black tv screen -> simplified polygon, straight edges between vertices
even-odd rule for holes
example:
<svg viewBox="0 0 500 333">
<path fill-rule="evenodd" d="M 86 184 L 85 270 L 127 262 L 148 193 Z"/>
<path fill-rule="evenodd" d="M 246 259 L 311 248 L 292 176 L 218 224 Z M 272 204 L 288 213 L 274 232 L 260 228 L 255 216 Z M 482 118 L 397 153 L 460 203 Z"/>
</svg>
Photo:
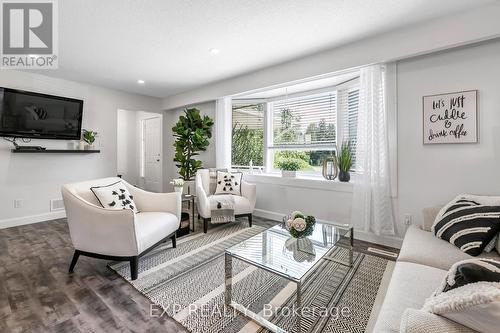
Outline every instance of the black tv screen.
<svg viewBox="0 0 500 333">
<path fill-rule="evenodd" d="M 83 101 L 81 100 L 42 94 L 0 87 L 0 136 L 9 137 L 74 140 L 80 139 L 83 108 Z"/>
</svg>

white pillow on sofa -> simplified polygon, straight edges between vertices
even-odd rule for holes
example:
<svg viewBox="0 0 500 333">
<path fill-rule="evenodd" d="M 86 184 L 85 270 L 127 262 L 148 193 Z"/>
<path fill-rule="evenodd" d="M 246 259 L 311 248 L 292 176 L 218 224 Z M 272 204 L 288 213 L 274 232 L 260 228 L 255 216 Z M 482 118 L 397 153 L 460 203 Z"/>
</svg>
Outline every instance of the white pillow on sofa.
<svg viewBox="0 0 500 333">
<path fill-rule="evenodd" d="M 426 300 L 422 310 L 447 318 L 479 332 L 497 332 L 497 326 L 500 321 L 500 261 L 488 258 L 482 258 L 480 259 L 468 259 L 457 262 L 451 267 L 438 288 L 431 297 Z"/>
<path fill-rule="evenodd" d="M 479 332 L 488 333 L 497 333 L 500 321 L 500 283 L 496 282 L 478 282 L 468 284 L 428 298 L 425 302 L 422 310 L 442 316 Z"/>
<path fill-rule="evenodd" d="M 456 322 L 435 314 L 426 311 L 409 308 L 408 307 L 403 314 L 400 325 L 400 333 L 430 333 L 428 332 L 437 333 L 477 333 L 477 332 Z"/>
</svg>

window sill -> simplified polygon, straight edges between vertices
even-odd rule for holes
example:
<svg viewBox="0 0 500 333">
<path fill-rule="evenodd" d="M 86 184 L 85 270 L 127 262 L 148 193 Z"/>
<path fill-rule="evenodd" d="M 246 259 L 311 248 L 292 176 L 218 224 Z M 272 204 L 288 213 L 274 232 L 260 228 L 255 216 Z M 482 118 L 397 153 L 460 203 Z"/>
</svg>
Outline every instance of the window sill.
<svg viewBox="0 0 500 333">
<path fill-rule="evenodd" d="M 300 175 L 294 178 L 283 177 L 279 174 L 245 174 L 244 179 L 249 182 L 254 183 L 259 183 L 293 187 L 300 188 L 316 189 L 321 190 L 352 193 L 353 191 L 353 184 L 349 182 L 349 183 L 340 182 L 337 180 L 331 181 L 318 177 L 311 177 Z"/>
</svg>

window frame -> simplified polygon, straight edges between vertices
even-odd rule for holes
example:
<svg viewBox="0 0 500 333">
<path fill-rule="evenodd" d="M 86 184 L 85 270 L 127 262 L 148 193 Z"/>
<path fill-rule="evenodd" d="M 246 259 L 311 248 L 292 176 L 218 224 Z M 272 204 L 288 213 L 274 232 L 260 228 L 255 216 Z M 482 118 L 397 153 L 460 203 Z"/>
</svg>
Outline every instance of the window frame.
<svg viewBox="0 0 500 333">
<path fill-rule="evenodd" d="M 263 104 L 263 118 L 264 116 L 263 125 L 263 140 L 264 144 L 263 151 L 263 166 L 255 165 L 253 166 L 254 168 L 265 169 L 266 161 L 266 136 L 267 108 L 268 108 L 266 99 L 233 99 L 231 102 L 231 135 L 230 133 L 231 139 L 231 150 L 230 148 L 231 153 L 230 160 L 232 169 L 241 169 L 245 170 L 249 169 L 249 165 L 233 165 L 232 161 L 233 161 L 232 151 L 233 141 L 232 131 L 233 123 L 233 105 L 244 105 L 248 104 L 252 105 L 259 104 Z"/>
<path fill-rule="evenodd" d="M 274 169 L 274 153 L 278 151 L 290 150 L 293 151 L 307 151 L 336 150 L 337 145 L 342 142 L 345 130 L 345 125 L 344 121 L 347 110 L 347 104 L 343 105 L 342 98 L 339 98 L 339 94 L 346 93 L 353 90 L 359 89 L 359 76 L 348 81 L 337 85 L 306 91 L 263 99 L 233 99 L 232 105 L 239 105 L 247 103 L 252 104 L 257 104 L 264 103 L 264 140 L 263 155 L 264 166 L 263 166 L 265 174 L 275 174 L 279 173 L 279 169 Z M 335 144 L 313 144 L 306 146 L 302 144 L 296 145 L 282 145 L 274 146 L 273 139 L 273 102 L 282 101 L 288 99 L 308 96 L 327 92 L 336 92 L 336 133 Z M 303 171 L 297 171 L 298 176 L 322 178 L 321 172 Z M 232 166 L 231 168 L 244 169 L 249 166 Z M 233 112 L 231 107 L 231 117 Z"/>
</svg>

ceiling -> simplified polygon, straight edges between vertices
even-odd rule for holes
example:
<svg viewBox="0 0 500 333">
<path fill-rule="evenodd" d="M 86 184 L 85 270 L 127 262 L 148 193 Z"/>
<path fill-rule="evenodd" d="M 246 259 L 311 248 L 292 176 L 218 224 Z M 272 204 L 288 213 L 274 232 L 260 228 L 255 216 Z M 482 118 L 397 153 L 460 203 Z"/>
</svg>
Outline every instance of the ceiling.
<svg viewBox="0 0 500 333">
<path fill-rule="evenodd" d="M 166 97 L 218 81 L 291 60 L 371 36 L 490 3 L 495 0 L 313 0 L 135 0 L 72 0 L 59 2 L 59 70 L 44 70 L 41 74 L 99 85 L 120 90 L 158 97 Z M 210 54 L 213 47 L 221 51 L 216 55 Z M 146 81 L 142 86 L 136 82 L 140 79 Z"/>
</svg>

